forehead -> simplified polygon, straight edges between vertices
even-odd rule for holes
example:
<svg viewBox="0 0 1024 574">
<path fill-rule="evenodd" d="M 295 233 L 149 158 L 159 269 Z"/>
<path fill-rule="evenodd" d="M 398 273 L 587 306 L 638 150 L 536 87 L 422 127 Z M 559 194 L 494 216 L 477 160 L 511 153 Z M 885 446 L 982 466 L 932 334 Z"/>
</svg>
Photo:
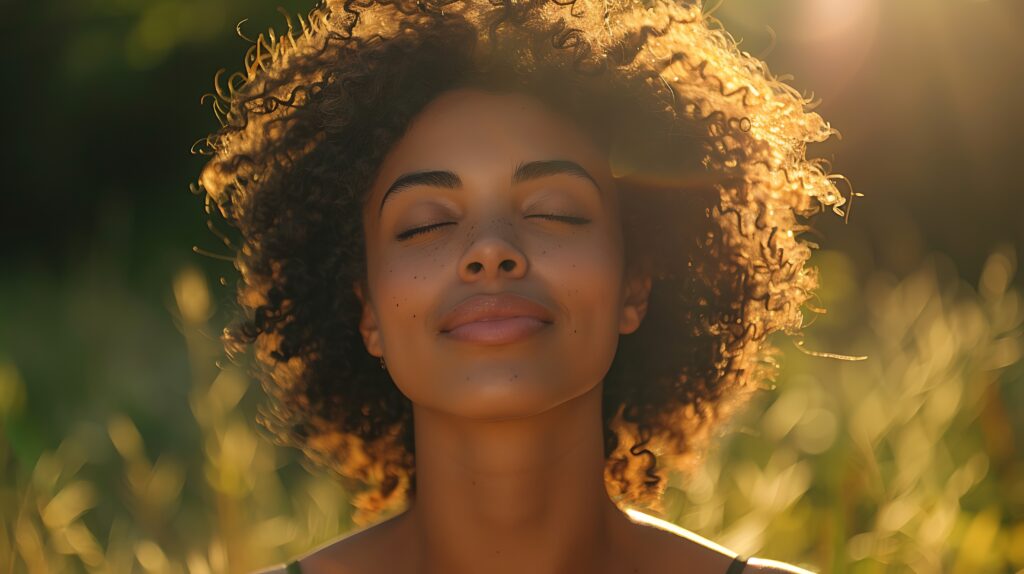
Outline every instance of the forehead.
<svg viewBox="0 0 1024 574">
<path fill-rule="evenodd" d="M 375 195 L 383 192 L 381 188 L 401 174 L 411 170 L 444 169 L 455 171 L 465 180 L 492 175 L 507 178 L 517 163 L 541 159 L 573 159 L 599 172 L 606 158 L 596 144 L 566 116 L 561 115 L 534 96 L 518 93 L 497 93 L 468 88 L 461 88 L 443 93 L 428 104 L 411 122 L 407 130 L 385 157 L 373 190 Z"/>
</svg>

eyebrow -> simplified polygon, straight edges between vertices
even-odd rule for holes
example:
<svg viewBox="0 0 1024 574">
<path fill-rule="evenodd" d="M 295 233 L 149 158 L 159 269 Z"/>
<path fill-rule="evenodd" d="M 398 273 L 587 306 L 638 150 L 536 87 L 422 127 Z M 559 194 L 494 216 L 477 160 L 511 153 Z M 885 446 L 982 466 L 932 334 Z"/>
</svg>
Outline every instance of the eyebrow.
<svg viewBox="0 0 1024 574">
<path fill-rule="evenodd" d="M 597 190 L 601 193 L 601 188 L 593 176 L 579 164 L 570 160 L 542 160 L 520 163 L 516 168 L 510 181 L 513 185 L 527 181 L 560 174 L 569 175 L 585 179 L 592 183 Z M 462 180 L 453 172 L 445 170 L 429 170 L 407 173 L 397 178 L 386 191 L 381 202 L 379 214 L 383 211 L 384 204 L 392 195 L 412 187 L 421 185 L 449 189 L 457 189 L 462 187 Z"/>
</svg>

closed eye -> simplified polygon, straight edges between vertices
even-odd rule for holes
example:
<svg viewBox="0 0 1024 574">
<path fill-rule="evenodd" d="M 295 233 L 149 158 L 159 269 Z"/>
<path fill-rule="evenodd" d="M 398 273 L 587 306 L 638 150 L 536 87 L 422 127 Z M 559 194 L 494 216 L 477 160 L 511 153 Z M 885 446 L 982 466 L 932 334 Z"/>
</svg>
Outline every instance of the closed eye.
<svg viewBox="0 0 1024 574">
<path fill-rule="evenodd" d="M 440 227 L 454 224 L 454 222 L 441 222 L 411 229 L 398 234 L 395 238 L 399 241 L 403 241 L 420 234 L 428 232 Z M 582 225 L 590 222 L 589 219 L 580 217 L 563 215 L 545 214 L 540 214 L 536 215 L 531 215 L 526 217 L 536 217 L 560 221 L 576 225 Z"/>
<path fill-rule="evenodd" d="M 432 230 L 442 226 L 454 224 L 454 222 L 443 222 L 415 228 L 402 232 L 395 237 L 399 241 L 403 241 L 412 237 Z"/>
<path fill-rule="evenodd" d="M 588 223 L 591 221 L 585 218 L 573 216 L 541 214 L 542 215 L 532 215 L 526 217 L 536 217 L 552 219 L 578 225 Z"/>
</svg>

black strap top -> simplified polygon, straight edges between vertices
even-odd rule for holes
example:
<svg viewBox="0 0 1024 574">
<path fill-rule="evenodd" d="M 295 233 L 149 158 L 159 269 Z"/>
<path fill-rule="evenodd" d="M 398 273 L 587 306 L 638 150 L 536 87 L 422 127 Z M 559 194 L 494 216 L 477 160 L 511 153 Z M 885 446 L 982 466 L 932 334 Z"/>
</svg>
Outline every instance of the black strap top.
<svg viewBox="0 0 1024 574">
<path fill-rule="evenodd" d="M 725 574 L 741 574 L 745 568 L 747 559 L 739 556 L 737 556 L 731 563 Z M 286 570 L 287 574 L 303 574 L 298 560 L 290 562 L 286 564 Z"/>
<path fill-rule="evenodd" d="M 741 574 L 745 568 L 747 560 L 747 557 L 736 556 L 727 569 L 726 574 Z"/>
</svg>

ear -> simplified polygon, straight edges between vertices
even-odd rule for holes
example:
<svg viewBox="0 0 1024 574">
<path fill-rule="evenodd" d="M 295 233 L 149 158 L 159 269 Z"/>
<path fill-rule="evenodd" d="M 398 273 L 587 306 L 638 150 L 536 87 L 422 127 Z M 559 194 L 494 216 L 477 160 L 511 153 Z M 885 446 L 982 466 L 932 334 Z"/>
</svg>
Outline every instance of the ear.
<svg viewBox="0 0 1024 574">
<path fill-rule="evenodd" d="M 642 263 L 627 270 L 624 287 L 623 302 L 620 314 L 620 334 L 631 334 L 638 329 L 647 312 L 649 298 L 652 282 L 652 274 L 651 263 L 649 259 L 645 259 Z"/>
<path fill-rule="evenodd" d="M 362 312 L 359 324 L 359 329 L 363 339 L 366 349 L 372 356 L 379 357 L 383 357 L 383 351 L 381 346 L 379 326 L 376 313 L 371 302 L 366 295 L 366 286 L 360 279 L 353 283 L 353 290 L 359 300 L 362 307 Z"/>
</svg>

